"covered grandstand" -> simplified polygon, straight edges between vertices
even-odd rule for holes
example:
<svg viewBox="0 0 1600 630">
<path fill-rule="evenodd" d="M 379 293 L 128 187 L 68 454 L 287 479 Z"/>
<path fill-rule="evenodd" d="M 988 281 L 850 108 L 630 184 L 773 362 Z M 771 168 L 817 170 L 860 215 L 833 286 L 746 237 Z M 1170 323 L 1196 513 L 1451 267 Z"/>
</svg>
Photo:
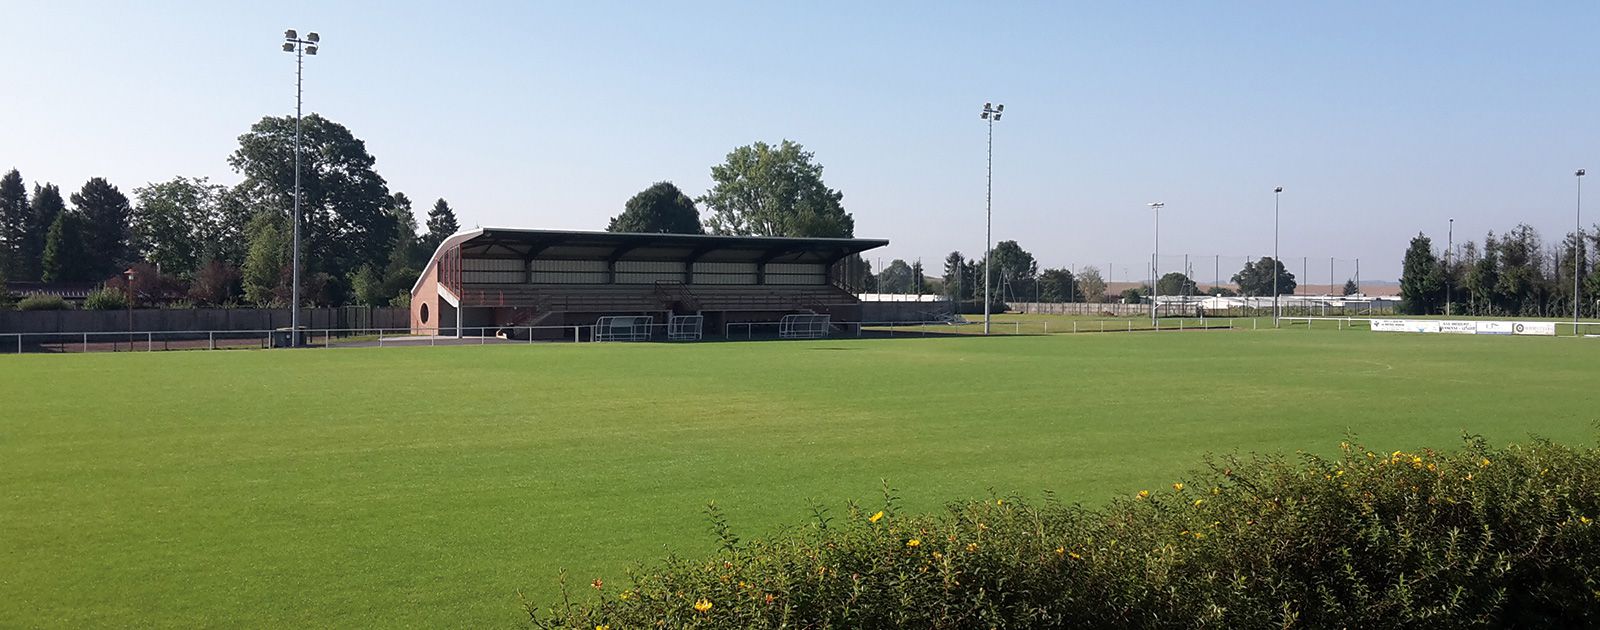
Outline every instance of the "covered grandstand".
<svg viewBox="0 0 1600 630">
<path fill-rule="evenodd" d="M 774 324 L 791 315 L 827 315 L 834 321 L 860 321 L 860 304 L 851 290 L 842 262 L 860 252 L 889 244 L 887 240 L 859 239 L 762 237 L 537 230 L 508 228 L 478 228 L 453 234 L 438 247 L 411 290 L 411 326 L 413 334 L 478 335 L 561 334 L 552 327 L 596 325 L 602 318 L 647 317 L 664 327 L 673 316 L 700 315 L 707 335 L 720 334 L 728 324 Z"/>
</svg>

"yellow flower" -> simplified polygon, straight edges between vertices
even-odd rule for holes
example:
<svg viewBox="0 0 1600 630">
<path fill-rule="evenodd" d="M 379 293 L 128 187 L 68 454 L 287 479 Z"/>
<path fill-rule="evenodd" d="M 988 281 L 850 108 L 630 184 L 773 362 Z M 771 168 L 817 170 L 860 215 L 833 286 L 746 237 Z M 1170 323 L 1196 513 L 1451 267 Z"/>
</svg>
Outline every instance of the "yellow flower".
<svg viewBox="0 0 1600 630">
<path fill-rule="evenodd" d="M 1211 494 L 1214 496 L 1220 495 L 1220 488 L 1218 487 L 1213 487 L 1211 490 Z"/>
<path fill-rule="evenodd" d="M 1193 535 L 1195 539 L 1200 540 L 1205 538 L 1207 536 L 1201 532 L 1194 532 Z"/>
<path fill-rule="evenodd" d="M 702 613 L 708 612 L 713 606 L 712 602 L 705 598 L 701 598 L 695 602 L 693 606 L 696 611 Z"/>
<path fill-rule="evenodd" d="M 918 538 L 911 538 L 906 543 L 907 548 L 914 548 L 920 546 L 921 542 Z"/>
<path fill-rule="evenodd" d="M 1586 516 L 1580 516 L 1579 520 L 1582 524 L 1586 525 L 1592 522 L 1592 519 Z"/>
<path fill-rule="evenodd" d="M 1419 456 L 1413 456 L 1411 459 L 1411 463 L 1414 468 L 1421 468 L 1423 459 Z"/>
<path fill-rule="evenodd" d="M 1082 556 L 1075 552 L 1073 552 L 1068 554 L 1070 558 L 1077 560 L 1081 560 Z"/>
<path fill-rule="evenodd" d="M 1350 446 L 1350 444 L 1346 441 L 1341 441 L 1340 446 L 1341 450 L 1348 450 Z"/>
<path fill-rule="evenodd" d="M 885 512 L 881 510 L 870 516 L 868 520 L 872 523 L 876 523 L 880 521 L 884 516 Z"/>
<path fill-rule="evenodd" d="M 1172 485 L 1173 489 L 1180 492 L 1183 490 L 1184 486 L 1183 482 L 1177 482 Z"/>
<path fill-rule="evenodd" d="M 749 587 L 748 583 L 742 580 L 737 583 L 739 589 L 744 589 Z"/>
<path fill-rule="evenodd" d="M 1194 508 L 1195 507 L 1199 507 L 1204 501 L 1203 499 L 1196 499 L 1193 503 Z"/>
<path fill-rule="evenodd" d="M 610 626 L 607 624 L 600 624 L 595 626 L 595 630 L 610 630 Z"/>
<path fill-rule="evenodd" d="M 619 595 L 619 599 L 624 600 L 629 600 L 632 596 L 632 590 L 624 590 Z"/>
<path fill-rule="evenodd" d="M 1064 555 L 1065 551 L 1064 547 L 1057 547 L 1054 552 L 1058 554 L 1059 555 Z"/>
<path fill-rule="evenodd" d="M 1426 467 L 1429 471 L 1436 471 L 1437 469 L 1436 465 L 1433 463 L 1428 463 Z"/>
<path fill-rule="evenodd" d="M 979 546 L 975 543 L 968 543 L 966 546 L 966 551 L 970 553 L 972 552 L 976 552 Z"/>
<path fill-rule="evenodd" d="M 1149 494 L 1148 490 L 1140 490 L 1137 494 L 1137 499 L 1141 499 L 1148 498 Z"/>
<path fill-rule="evenodd" d="M 932 552 L 932 556 L 935 560 L 939 560 L 943 558 L 943 553 L 937 551 Z"/>
<path fill-rule="evenodd" d="M 1341 477 L 1344 473 L 1345 475 L 1345 470 L 1343 469 L 1339 469 L 1334 472 L 1334 477 Z"/>
<path fill-rule="evenodd" d="M 997 503 L 996 501 L 997 506 L 1002 505 L 1003 505 L 1003 499 L 997 499 Z"/>
<path fill-rule="evenodd" d="M 1479 465 L 1482 469 L 1488 467 L 1491 463 L 1490 459 L 1484 458 L 1480 460 Z"/>
</svg>

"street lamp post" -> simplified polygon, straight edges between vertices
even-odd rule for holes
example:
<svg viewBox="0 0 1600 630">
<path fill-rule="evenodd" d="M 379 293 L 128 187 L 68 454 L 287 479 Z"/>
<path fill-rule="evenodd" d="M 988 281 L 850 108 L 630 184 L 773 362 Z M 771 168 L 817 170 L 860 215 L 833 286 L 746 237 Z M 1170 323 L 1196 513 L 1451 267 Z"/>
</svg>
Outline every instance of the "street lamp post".
<svg viewBox="0 0 1600 630">
<path fill-rule="evenodd" d="M 1278 268 L 1281 264 L 1279 253 L 1279 200 L 1284 187 L 1279 186 L 1274 188 L 1274 245 L 1273 252 L 1274 266 L 1271 270 L 1273 277 L 1273 308 L 1274 328 L 1278 328 L 1281 311 L 1279 304 L 1279 277 Z"/>
<path fill-rule="evenodd" d="M 1576 239 L 1574 253 L 1574 306 L 1573 310 L 1574 324 L 1574 336 L 1578 335 L 1579 308 L 1580 299 L 1580 280 L 1579 276 L 1580 264 L 1580 254 L 1582 246 L 1583 231 L 1581 225 L 1581 187 L 1582 179 L 1586 174 L 1586 169 L 1579 169 L 1574 173 L 1577 180 L 1577 191 L 1575 221 L 1576 229 Z"/>
<path fill-rule="evenodd" d="M 1153 202 L 1146 205 L 1153 210 L 1154 222 L 1154 239 L 1151 272 L 1152 283 L 1151 288 L 1150 312 L 1152 327 L 1157 325 L 1156 299 L 1159 295 L 1159 218 L 1160 210 L 1165 206 L 1164 202 Z"/>
<path fill-rule="evenodd" d="M 296 101 L 294 163 L 294 186 L 292 254 L 292 267 L 290 347 L 298 347 L 300 343 L 300 270 L 301 162 L 302 156 L 301 139 L 303 55 L 317 55 L 321 37 L 313 31 L 302 40 L 295 29 L 285 30 L 282 51 L 296 54 Z"/>
<path fill-rule="evenodd" d="M 989 335 L 991 324 L 991 283 L 992 269 L 991 265 L 992 243 L 992 153 L 993 123 L 1001 118 L 1004 108 L 1003 104 L 993 104 L 985 102 L 980 117 L 987 122 L 988 132 L 987 155 L 986 216 L 986 239 L 984 276 L 984 334 Z"/>
</svg>

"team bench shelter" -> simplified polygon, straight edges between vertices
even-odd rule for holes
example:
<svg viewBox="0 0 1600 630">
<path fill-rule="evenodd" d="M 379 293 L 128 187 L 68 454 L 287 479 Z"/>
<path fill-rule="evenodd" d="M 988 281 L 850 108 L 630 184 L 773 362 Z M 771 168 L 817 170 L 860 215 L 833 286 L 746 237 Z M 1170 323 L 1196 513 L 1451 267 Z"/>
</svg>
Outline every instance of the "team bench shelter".
<svg viewBox="0 0 1600 630">
<path fill-rule="evenodd" d="M 772 334 L 786 316 L 823 315 L 835 322 L 860 320 L 861 306 L 849 286 L 845 261 L 860 252 L 889 244 L 885 239 L 799 238 L 475 228 L 451 236 L 438 247 L 411 291 L 411 327 L 414 334 L 572 337 L 573 331 L 554 328 L 562 326 L 594 326 L 583 333 L 600 337 L 600 324 L 635 319 L 665 327 L 668 321 L 700 321 L 708 335 L 720 335 L 729 323 L 752 323 Z"/>
</svg>

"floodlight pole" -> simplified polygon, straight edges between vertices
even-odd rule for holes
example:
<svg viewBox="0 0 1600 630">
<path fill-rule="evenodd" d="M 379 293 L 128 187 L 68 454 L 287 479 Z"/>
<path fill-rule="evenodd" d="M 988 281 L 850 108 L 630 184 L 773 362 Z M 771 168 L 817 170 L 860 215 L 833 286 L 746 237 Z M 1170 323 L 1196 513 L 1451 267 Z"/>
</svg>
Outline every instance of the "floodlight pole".
<svg viewBox="0 0 1600 630">
<path fill-rule="evenodd" d="M 991 320 L 992 234 L 992 155 L 993 125 L 1000 117 L 1003 110 L 1003 103 L 992 108 L 990 103 L 985 103 L 980 117 L 986 121 L 988 130 L 987 151 L 986 214 L 986 238 L 984 280 L 984 335 L 990 334 Z"/>
<path fill-rule="evenodd" d="M 1274 189 L 1274 245 L 1273 252 L 1274 266 L 1271 270 L 1273 277 L 1273 318 L 1274 328 L 1278 328 L 1281 311 L 1279 304 L 1279 277 L 1278 268 L 1281 264 L 1279 252 L 1279 217 L 1280 199 L 1283 187 L 1279 186 Z"/>
<path fill-rule="evenodd" d="M 301 305 L 300 276 L 301 266 L 300 261 L 301 245 L 300 241 L 301 203 L 302 121 L 303 69 L 303 56 L 308 53 L 315 56 L 321 37 L 315 32 L 309 33 L 305 39 L 301 39 L 295 30 L 286 30 L 283 51 L 296 54 L 296 101 L 294 163 L 294 194 L 292 224 L 292 281 L 290 301 L 291 324 L 289 347 L 300 347 L 300 317 Z"/>
<path fill-rule="evenodd" d="M 1452 283 L 1453 279 L 1452 268 L 1453 240 L 1453 216 L 1448 220 L 1447 243 L 1447 249 L 1445 257 L 1445 272 L 1446 296 L 1445 315 L 1448 317 L 1452 315 L 1452 309 L 1451 305 L 1452 297 Z"/>
<path fill-rule="evenodd" d="M 1580 259 L 1582 247 L 1583 231 L 1581 225 L 1581 184 L 1586 173 L 1586 169 L 1578 169 L 1575 173 L 1577 184 L 1576 211 L 1575 215 L 1576 237 L 1574 252 L 1574 305 L 1573 310 L 1574 336 L 1578 336 L 1578 332 L 1580 293 Z"/>
<path fill-rule="evenodd" d="M 1157 324 L 1156 299 L 1159 295 L 1159 212 L 1165 206 L 1164 202 L 1153 202 L 1146 205 L 1153 210 L 1154 228 L 1153 233 L 1154 237 L 1151 272 L 1152 283 L 1151 288 L 1150 312 L 1152 328 L 1155 328 Z"/>
</svg>

